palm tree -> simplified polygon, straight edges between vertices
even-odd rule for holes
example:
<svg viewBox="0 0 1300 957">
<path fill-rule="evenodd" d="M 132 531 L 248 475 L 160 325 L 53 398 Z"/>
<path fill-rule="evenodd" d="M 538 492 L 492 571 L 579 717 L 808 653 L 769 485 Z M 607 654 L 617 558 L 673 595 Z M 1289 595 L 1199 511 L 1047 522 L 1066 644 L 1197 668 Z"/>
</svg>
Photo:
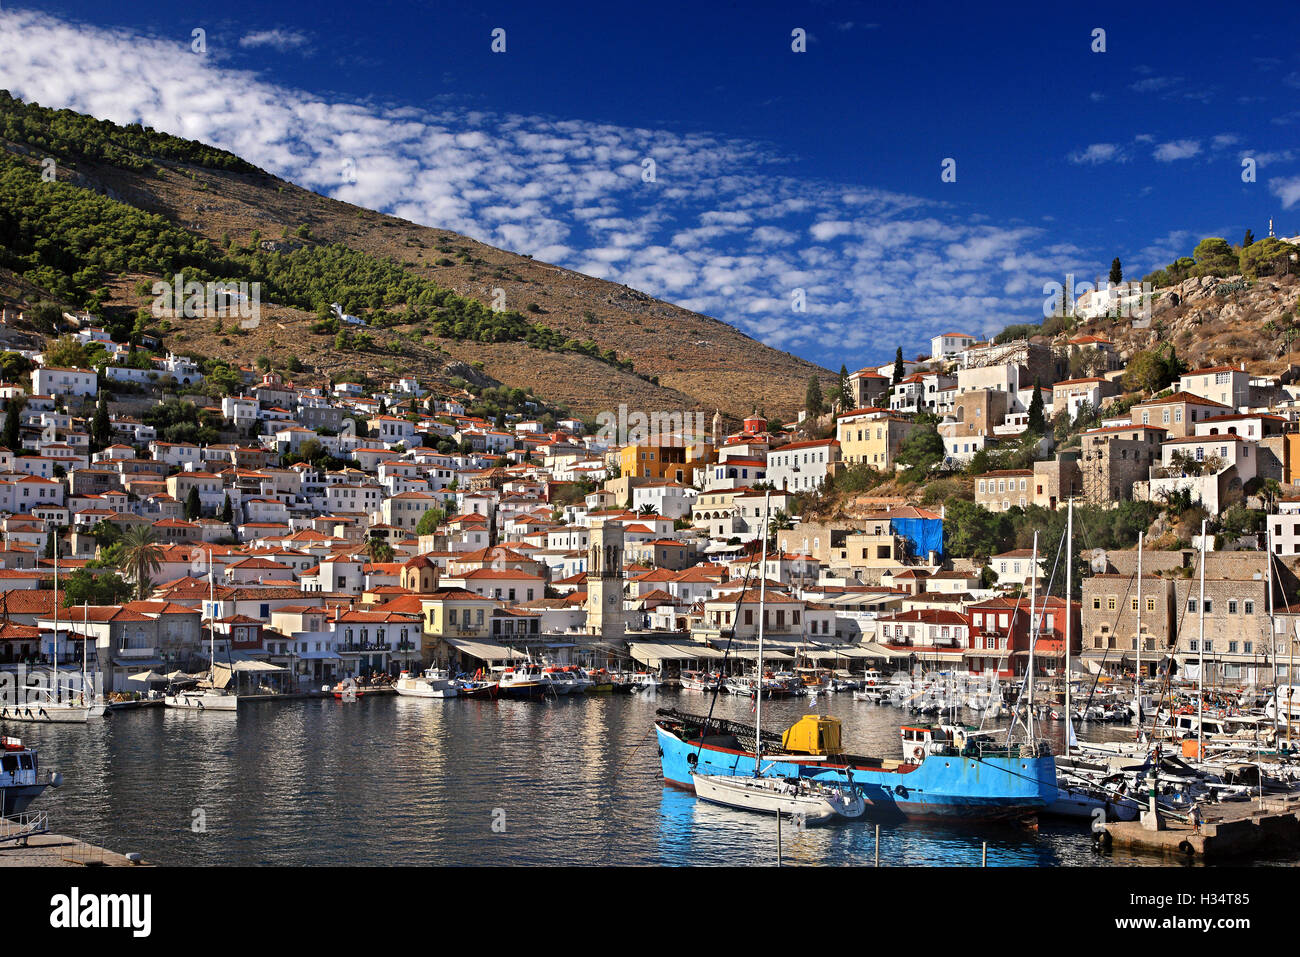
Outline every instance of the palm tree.
<svg viewBox="0 0 1300 957">
<path fill-rule="evenodd" d="M 643 516 L 648 516 L 657 515 L 657 511 L 654 505 L 649 503 L 644 504 L 638 509 L 637 514 Z"/>
<path fill-rule="evenodd" d="M 779 508 L 771 517 L 769 521 L 768 536 L 770 541 L 776 542 L 778 531 L 792 529 L 794 524 L 789 514 L 783 509 Z"/>
<path fill-rule="evenodd" d="M 157 541 L 156 534 L 152 527 L 136 527 L 130 529 L 122 536 L 119 569 L 131 580 L 135 582 L 138 598 L 143 599 L 152 588 L 151 574 L 156 573 L 161 567 L 162 548 Z"/>
<path fill-rule="evenodd" d="M 371 536 L 361 551 L 369 558 L 372 563 L 379 564 L 392 562 L 394 551 L 391 545 L 378 536 Z"/>
</svg>

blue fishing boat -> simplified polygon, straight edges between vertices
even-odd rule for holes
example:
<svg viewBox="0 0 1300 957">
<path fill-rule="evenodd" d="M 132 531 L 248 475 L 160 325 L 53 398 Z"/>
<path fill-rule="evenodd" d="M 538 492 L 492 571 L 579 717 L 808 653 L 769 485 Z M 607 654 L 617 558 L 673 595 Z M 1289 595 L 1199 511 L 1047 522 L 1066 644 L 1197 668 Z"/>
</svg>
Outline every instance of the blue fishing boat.
<svg viewBox="0 0 1300 957">
<path fill-rule="evenodd" d="M 758 770 L 764 776 L 809 779 L 854 788 L 867 802 L 867 816 L 875 820 L 942 819 L 1021 821 L 1032 817 L 1058 798 L 1055 760 L 1045 744 L 1000 744 L 985 737 L 931 742 L 898 760 L 848 754 L 840 745 L 840 721 L 827 715 L 806 715 L 783 734 L 762 733 L 762 758 Z M 712 719 L 671 709 L 659 709 L 656 727 L 663 776 L 668 785 L 694 791 L 692 775 L 755 775 L 755 728 L 723 719 Z"/>
</svg>

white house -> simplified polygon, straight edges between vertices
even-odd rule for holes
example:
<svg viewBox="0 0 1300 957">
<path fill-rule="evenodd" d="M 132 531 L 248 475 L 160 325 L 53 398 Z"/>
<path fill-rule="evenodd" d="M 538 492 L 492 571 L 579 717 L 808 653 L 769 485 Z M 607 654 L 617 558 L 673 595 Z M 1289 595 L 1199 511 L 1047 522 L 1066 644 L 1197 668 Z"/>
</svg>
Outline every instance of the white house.
<svg viewBox="0 0 1300 957">
<path fill-rule="evenodd" d="M 98 390 L 98 375 L 92 370 L 55 367 L 40 367 L 32 370 L 32 390 L 35 394 L 48 395 L 96 396 Z"/>
</svg>

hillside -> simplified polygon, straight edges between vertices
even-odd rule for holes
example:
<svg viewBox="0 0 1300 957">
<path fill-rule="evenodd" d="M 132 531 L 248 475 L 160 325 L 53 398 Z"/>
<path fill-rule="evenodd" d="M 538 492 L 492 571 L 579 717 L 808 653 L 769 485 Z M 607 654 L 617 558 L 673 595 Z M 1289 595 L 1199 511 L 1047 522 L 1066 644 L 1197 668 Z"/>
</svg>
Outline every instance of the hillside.
<svg viewBox="0 0 1300 957">
<path fill-rule="evenodd" d="M 532 387 L 539 396 L 584 415 L 626 404 L 643 410 L 715 409 L 737 417 L 758 406 L 772 416 L 793 417 L 802 406 L 808 378 L 817 373 L 828 388 L 835 376 L 810 363 L 757 342 L 725 323 L 652 298 L 635 290 L 495 248 L 446 230 L 430 228 L 320 196 L 270 175 L 222 151 L 133 127 L 123 128 L 65 111 L 46 111 L 5 97 L 0 105 L 0 156 L 36 175 L 42 156 L 56 156 L 58 180 L 143 213 L 150 213 L 206 245 L 185 250 L 203 258 L 199 278 L 258 279 L 234 271 L 250 257 L 223 256 L 223 251 L 255 250 L 268 268 L 335 243 L 377 264 L 394 265 L 424 290 L 442 289 L 481 305 L 491 304 L 494 289 L 502 289 L 516 329 L 509 342 L 498 332 L 439 335 L 428 328 L 448 311 L 439 297 L 420 313 L 400 297 L 343 305 L 367 318 L 372 311 L 389 313 L 389 327 L 369 329 L 373 344 L 341 353 L 330 336 L 310 333 L 324 303 L 313 292 L 312 301 L 278 302 L 262 290 L 263 325 L 234 336 L 208 320 L 187 320 L 162 333 L 169 349 L 247 365 L 263 354 L 279 365 L 296 356 L 307 376 L 327 377 L 349 368 L 381 376 L 397 371 L 445 381 L 448 363 L 480 364 L 486 375 L 514 388 Z M 131 260 L 135 268 L 101 269 L 97 285 L 104 308 L 130 314 L 149 304 L 148 283 L 171 272 L 174 256 L 149 257 L 147 250 Z M 10 238 L 6 266 L 66 305 L 80 306 L 24 268 L 41 256 L 34 236 Z M 25 183 L 23 196 L 43 198 Z"/>
</svg>

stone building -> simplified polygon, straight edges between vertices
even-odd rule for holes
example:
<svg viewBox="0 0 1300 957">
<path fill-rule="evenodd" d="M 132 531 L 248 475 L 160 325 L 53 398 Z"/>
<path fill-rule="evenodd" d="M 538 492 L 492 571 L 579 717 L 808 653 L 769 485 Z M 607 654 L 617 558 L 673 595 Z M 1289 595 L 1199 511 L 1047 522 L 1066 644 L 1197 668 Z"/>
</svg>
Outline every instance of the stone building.
<svg viewBox="0 0 1300 957">
<path fill-rule="evenodd" d="M 1081 638 L 1081 657 L 1101 670 L 1112 672 L 1130 671 L 1136 663 L 1140 619 L 1143 672 L 1150 675 L 1173 643 L 1176 633 L 1174 580 L 1144 573 L 1141 583 L 1142 593 L 1140 611 L 1136 575 L 1101 574 L 1085 578 L 1082 583 Z"/>
<path fill-rule="evenodd" d="M 1133 483 L 1146 480 L 1160 453 L 1160 445 L 1166 431 L 1158 427 L 1138 425 L 1104 427 L 1086 431 L 1080 437 L 1080 468 L 1084 498 L 1089 504 L 1108 505 L 1133 498 Z"/>
</svg>

